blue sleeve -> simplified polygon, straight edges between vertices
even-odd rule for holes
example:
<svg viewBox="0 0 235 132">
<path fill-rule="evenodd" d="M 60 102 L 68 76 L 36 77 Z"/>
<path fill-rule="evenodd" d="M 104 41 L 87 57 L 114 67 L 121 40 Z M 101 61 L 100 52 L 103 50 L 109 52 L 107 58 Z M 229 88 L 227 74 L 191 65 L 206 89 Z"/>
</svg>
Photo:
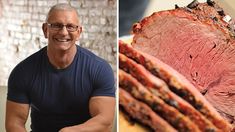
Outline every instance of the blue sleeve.
<svg viewBox="0 0 235 132">
<path fill-rule="evenodd" d="M 116 92 L 115 84 L 114 75 L 113 71 L 111 67 L 107 62 L 103 62 L 98 68 L 98 69 L 95 75 L 94 86 L 94 90 L 92 94 L 92 96 L 110 96 L 115 97 L 115 90 Z"/>
<path fill-rule="evenodd" d="M 7 96 L 7 100 L 13 101 L 19 103 L 24 103 L 29 104 L 30 100 L 29 99 L 28 91 L 26 83 L 28 81 L 24 80 L 26 79 L 26 72 L 24 72 L 24 70 L 25 68 L 19 66 L 21 65 L 17 65 L 13 70 L 10 75 L 8 82 L 8 89 Z"/>
</svg>

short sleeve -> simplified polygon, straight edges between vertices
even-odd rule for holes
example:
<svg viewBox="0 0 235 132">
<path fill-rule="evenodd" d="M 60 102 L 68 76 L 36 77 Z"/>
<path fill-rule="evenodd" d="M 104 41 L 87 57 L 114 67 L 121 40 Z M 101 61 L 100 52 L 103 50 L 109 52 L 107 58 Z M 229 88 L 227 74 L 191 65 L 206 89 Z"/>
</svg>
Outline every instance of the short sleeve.
<svg viewBox="0 0 235 132">
<path fill-rule="evenodd" d="M 116 92 L 115 84 L 114 75 L 113 71 L 111 67 L 108 63 L 104 61 L 98 68 L 95 76 L 94 85 L 94 90 L 92 94 L 92 96 L 110 96 L 115 97 L 115 90 Z"/>
<path fill-rule="evenodd" d="M 22 103 L 29 104 L 29 101 L 30 103 L 27 87 L 26 82 L 25 78 L 26 80 L 26 73 L 24 72 L 24 68 L 20 67 L 20 65 L 17 65 L 13 70 L 10 75 L 9 79 L 8 80 L 8 85 L 7 100 L 13 101 L 18 103 Z"/>
</svg>

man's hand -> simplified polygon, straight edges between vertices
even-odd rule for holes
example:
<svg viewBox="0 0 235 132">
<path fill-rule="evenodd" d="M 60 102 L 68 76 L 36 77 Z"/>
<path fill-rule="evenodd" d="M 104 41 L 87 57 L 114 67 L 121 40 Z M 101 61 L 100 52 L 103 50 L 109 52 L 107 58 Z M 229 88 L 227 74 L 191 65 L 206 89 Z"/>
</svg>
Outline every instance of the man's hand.
<svg viewBox="0 0 235 132">
<path fill-rule="evenodd" d="M 62 129 L 58 132 L 80 132 L 72 127 L 66 127 Z"/>
</svg>

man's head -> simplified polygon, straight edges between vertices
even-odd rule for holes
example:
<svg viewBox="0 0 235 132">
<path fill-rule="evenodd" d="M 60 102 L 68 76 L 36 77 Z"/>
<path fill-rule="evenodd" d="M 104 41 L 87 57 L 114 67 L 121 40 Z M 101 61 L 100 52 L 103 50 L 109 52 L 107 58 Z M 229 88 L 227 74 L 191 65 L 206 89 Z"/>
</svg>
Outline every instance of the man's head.
<svg viewBox="0 0 235 132">
<path fill-rule="evenodd" d="M 46 19 L 46 23 L 44 23 L 42 28 L 43 28 L 44 35 L 48 40 L 48 47 L 57 50 L 67 50 L 74 46 L 76 41 L 79 39 L 82 29 L 80 24 L 78 14 L 76 9 L 68 4 L 62 3 L 60 4 L 54 5 L 50 10 L 48 14 Z"/>
</svg>

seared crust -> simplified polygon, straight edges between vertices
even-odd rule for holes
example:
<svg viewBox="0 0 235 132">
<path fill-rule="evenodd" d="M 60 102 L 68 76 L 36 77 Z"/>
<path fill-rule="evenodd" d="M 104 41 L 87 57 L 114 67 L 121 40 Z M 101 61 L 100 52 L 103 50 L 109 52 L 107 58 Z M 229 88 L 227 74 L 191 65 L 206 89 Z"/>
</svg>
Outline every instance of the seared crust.
<svg viewBox="0 0 235 132">
<path fill-rule="evenodd" d="M 169 124 L 155 113 L 150 107 L 143 103 L 135 99 L 127 92 L 124 89 L 120 88 L 119 89 L 119 103 L 131 117 L 137 120 L 142 123 L 147 125 L 153 129 L 154 131 L 169 132 L 176 132 L 176 130 Z"/>
<path fill-rule="evenodd" d="M 224 32 L 226 36 L 230 37 L 233 39 L 235 38 L 234 25 L 234 21 L 230 20 L 231 21 L 226 21 L 225 19 L 226 15 L 228 15 L 216 2 L 209 0 L 208 1 L 207 3 L 200 3 L 196 4 L 193 8 L 187 7 L 191 9 L 189 11 L 186 6 L 186 8 L 180 8 L 193 15 L 197 17 L 198 20 L 209 25 L 214 27 L 218 29 L 223 31 Z"/>
<path fill-rule="evenodd" d="M 211 6 L 206 3 L 200 3 L 198 4 L 192 8 L 187 7 L 179 8 L 172 10 L 161 11 L 153 13 L 151 16 L 146 17 L 142 20 L 139 22 L 134 24 L 132 28 L 134 34 L 136 35 L 142 32 L 143 30 L 142 28 L 150 26 L 153 24 L 153 21 L 157 21 L 158 19 L 159 18 L 170 15 L 174 15 L 175 17 L 182 18 L 190 20 L 207 25 L 212 29 L 218 29 L 223 32 L 225 36 L 229 39 L 234 39 L 232 40 L 234 43 L 235 33 L 235 27 L 234 29 L 235 24 L 234 20 L 227 21 L 226 22 L 225 17 L 228 16 L 220 6 L 216 3 L 213 4 L 213 6 Z"/>
</svg>

